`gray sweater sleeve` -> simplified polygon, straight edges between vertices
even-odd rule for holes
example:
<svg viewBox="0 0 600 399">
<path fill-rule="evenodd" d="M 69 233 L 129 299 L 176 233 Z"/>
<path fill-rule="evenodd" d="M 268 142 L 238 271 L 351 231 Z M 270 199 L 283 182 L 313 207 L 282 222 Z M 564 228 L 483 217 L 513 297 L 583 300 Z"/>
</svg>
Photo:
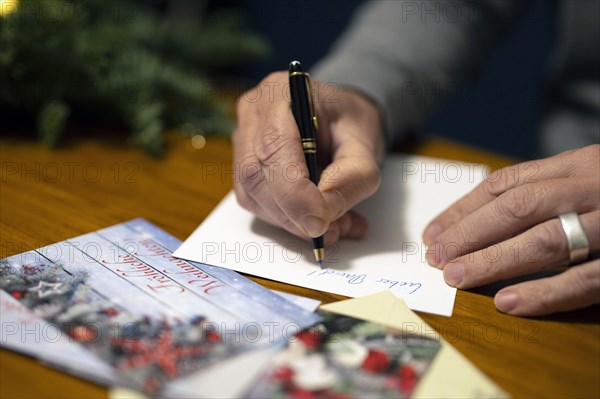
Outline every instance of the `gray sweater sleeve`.
<svg viewBox="0 0 600 399">
<path fill-rule="evenodd" d="M 338 39 L 329 55 L 313 68 L 312 75 L 318 79 L 357 90 L 373 100 L 381 109 L 388 143 L 394 143 L 404 132 L 419 128 L 427 111 L 462 81 L 471 76 L 477 71 L 494 41 L 514 17 L 519 6 L 511 0 L 431 1 L 380 0 L 366 2 L 358 11 L 346 32 Z"/>
</svg>

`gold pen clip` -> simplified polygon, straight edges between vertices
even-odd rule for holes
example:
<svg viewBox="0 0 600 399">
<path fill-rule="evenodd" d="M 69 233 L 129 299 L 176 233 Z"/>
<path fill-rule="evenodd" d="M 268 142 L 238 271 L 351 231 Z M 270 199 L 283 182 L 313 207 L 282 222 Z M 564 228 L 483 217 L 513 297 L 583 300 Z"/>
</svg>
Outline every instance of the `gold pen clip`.
<svg viewBox="0 0 600 399">
<path fill-rule="evenodd" d="M 305 72 L 292 72 L 289 76 L 294 76 L 301 75 L 305 78 L 305 82 L 307 86 L 307 90 L 309 94 L 310 99 L 309 100 L 309 105 L 311 117 L 313 123 L 314 129 L 318 131 L 318 121 L 315 110 L 314 105 L 314 99 L 312 89 L 310 82 L 310 77 L 309 73 Z"/>
<path fill-rule="evenodd" d="M 309 105 L 311 120 L 316 131 L 318 131 L 318 123 L 315 111 L 314 104 L 314 99 L 312 89 L 310 82 L 310 75 L 307 73 L 305 73 L 305 79 L 307 87 L 307 92 L 309 96 Z M 316 154 L 317 149 L 316 146 L 316 141 L 314 137 L 307 142 L 303 140 L 304 153 L 309 153 Z"/>
<path fill-rule="evenodd" d="M 310 82 L 310 75 L 307 73 L 305 73 L 306 78 L 306 82 L 310 99 L 309 104 L 310 108 L 311 118 L 316 132 L 317 131 L 319 130 L 318 125 L 318 121 L 314 105 L 314 98 L 312 88 L 312 86 Z"/>
</svg>

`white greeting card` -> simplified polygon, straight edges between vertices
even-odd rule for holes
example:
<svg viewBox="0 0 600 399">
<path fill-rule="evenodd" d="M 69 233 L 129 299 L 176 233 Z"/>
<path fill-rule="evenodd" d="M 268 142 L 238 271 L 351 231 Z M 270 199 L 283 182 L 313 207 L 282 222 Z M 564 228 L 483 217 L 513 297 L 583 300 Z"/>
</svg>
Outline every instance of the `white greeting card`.
<svg viewBox="0 0 600 399">
<path fill-rule="evenodd" d="M 452 312 L 456 290 L 445 283 L 442 272 L 428 265 L 425 260 L 426 248 L 421 239 L 422 232 L 431 219 L 473 188 L 484 178 L 486 171 L 481 165 L 414 156 L 390 156 L 383 165 L 381 186 L 376 194 L 355 208 L 369 219 L 371 230 L 364 240 L 342 240 L 326 248 L 326 263 L 323 271 L 313 262 L 311 244 L 259 220 L 238 205 L 233 193 L 229 193 L 218 206 L 173 254 L 178 257 L 234 270 L 291 284 L 353 297 L 368 295 L 387 289 L 404 300 L 409 307 L 415 310 L 450 316 Z"/>
</svg>

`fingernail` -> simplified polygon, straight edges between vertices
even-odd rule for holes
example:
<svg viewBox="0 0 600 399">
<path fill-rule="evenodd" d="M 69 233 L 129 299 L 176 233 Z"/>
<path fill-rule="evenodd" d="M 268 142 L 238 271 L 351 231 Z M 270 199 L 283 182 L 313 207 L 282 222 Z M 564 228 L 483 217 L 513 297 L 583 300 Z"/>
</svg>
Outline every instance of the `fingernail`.
<svg viewBox="0 0 600 399">
<path fill-rule="evenodd" d="M 462 282 L 464 275 L 464 265 L 457 263 L 459 264 L 447 264 L 444 270 L 444 277 L 446 282 L 450 285 L 454 287 L 458 286 Z"/>
<path fill-rule="evenodd" d="M 441 233 L 441 228 L 440 224 L 436 223 L 431 223 L 425 230 L 423 234 L 423 239 L 426 245 L 429 246 L 433 245 Z"/>
<path fill-rule="evenodd" d="M 328 208 L 330 214 L 331 220 L 335 220 L 339 218 L 343 214 L 345 207 L 345 200 L 339 191 L 335 190 L 331 190 L 323 193 L 323 196 Z"/>
<path fill-rule="evenodd" d="M 511 291 L 504 291 L 496 294 L 494 302 L 498 310 L 505 313 L 509 313 L 516 308 L 519 302 L 519 298 L 518 294 Z"/>
<path fill-rule="evenodd" d="M 324 219 L 314 215 L 305 215 L 302 220 L 302 224 L 306 233 L 312 237 L 317 237 L 324 233 L 326 226 L 326 222 Z"/>
</svg>

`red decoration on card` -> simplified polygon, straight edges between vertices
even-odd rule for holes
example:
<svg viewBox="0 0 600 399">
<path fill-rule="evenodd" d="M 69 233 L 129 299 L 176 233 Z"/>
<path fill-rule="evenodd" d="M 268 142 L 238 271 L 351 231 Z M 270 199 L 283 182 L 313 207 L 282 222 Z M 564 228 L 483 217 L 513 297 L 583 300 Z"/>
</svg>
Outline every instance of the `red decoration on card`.
<svg viewBox="0 0 600 399">
<path fill-rule="evenodd" d="M 112 308 L 108 308 L 108 309 L 103 310 L 103 313 L 108 316 L 113 317 L 118 315 L 119 313 L 116 309 Z"/>
<path fill-rule="evenodd" d="M 405 394 L 410 395 L 415 387 L 418 380 L 418 376 L 416 372 L 412 366 L 405 364 L 400 368 L 399 373 L 401 380 L 401 389 Z"/>
<path fill-rule="evenodd" d="M 195 344 L 188 346 L 178 345 L 173 339 L 170 329 L 166 328 L 160 334 L 158 338 L 147 339 L 113 338 L 113 343 L 125 352 L 125 358 L 121 360 L 115 365 L 118 369 L 123 370 L 132 369 L 154 365 L 160 368 L 166 375 L 172 379 L 179 375 L 178 360 L 186 358 L 191 358 L 207 352 L 209 347 Z"/>
<path fill-rule="evenodd" d="M 294 370 L 287 366 L 279 366 L 275 371 L 273 375 L 273 379 L 283 382 L 290 382 L 294 374 Z"/>
<path fill-rule="evenodd" d="M 76 326 L 70 329 L 69 334 L 73 339 L 79 342 L 94 341 L 98 337 L 98 333 L 96 329 L 87 326 L 83 326 L 79 325 L 81 326 Z"/>
<path fill-rule="evenodd" d="M 18 299 L 22 299 L 24 297 L 24 293 L 21 291 L 13 291 L 11 294 L 14 298 L 18 300 Z"/>
<path fill-rule="evenodd" d="M 22 264 L 21 267 L 24 272 L 25 275 L 32 275 L 40 272 L 46 266 L 42 264 L 38 266 L 34 265 Z"/>
<path fill-rule="evenodd" d="M 289 397 L 295 399 L 315 399 L 319 397 L 319 396 L 311 391 L 298 388 L 290 392 L 289 393 Z"/>
<path fill-rule="evenodd" d="M 307 348 L 312 349 L 316 349 L 320 347 L 322 339 L 322 335 L 316 331 L 306 330 L 308 331 L 302 331 L 296 334 L 296 336 Z"/>
<path fill-rule="evenodd" d="M 390 361 L 389 357 L 386 353 L 379 351 L 373 350 L 369 350 L 368 356 L 364 361 L 362 365 L 362 369 L 375 373 L 380 373 L 386 371 L 389 367 Z"/>
<path fill-rule="evenodd" d="M 219 342 L 221 339 L 220 335 L 215 331 L 210 331 L 206 333 L 206 338 L 208 341 L 215 342 Z"/>
</svg>

